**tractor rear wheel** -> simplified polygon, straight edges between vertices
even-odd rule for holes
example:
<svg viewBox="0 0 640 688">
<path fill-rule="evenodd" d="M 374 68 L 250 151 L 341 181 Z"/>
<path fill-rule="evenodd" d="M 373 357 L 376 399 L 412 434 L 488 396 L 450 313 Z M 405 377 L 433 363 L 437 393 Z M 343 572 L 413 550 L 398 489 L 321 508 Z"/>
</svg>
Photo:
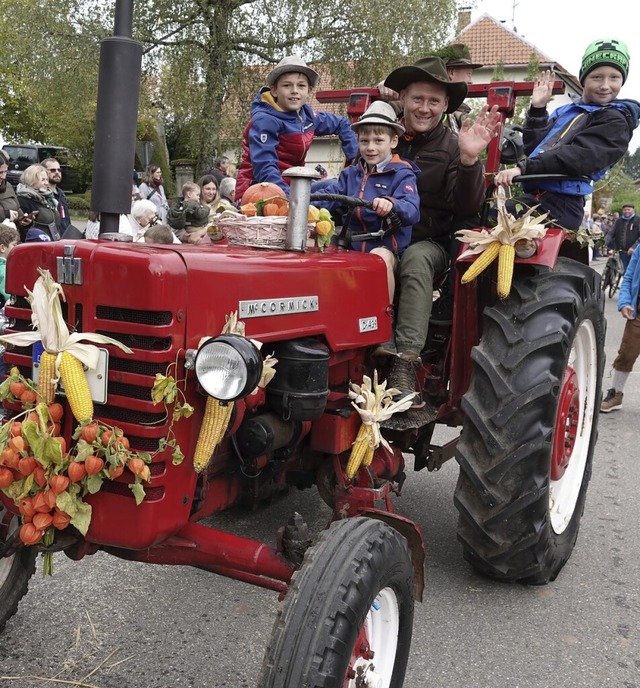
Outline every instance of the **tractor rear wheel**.
<svg viewBox="0 0 640 688">
<path fill-rule="evenodd" d="M 596 438 L 604 355 L 605 325 L 600 277 L 588 267 L 561 257 L 553 271 L 532 265 L 528 276 L 516 276 L 509 299 L 485 310 L 482 339 L 472 353 L 472 381 L 462 403 L 465 419 L 455 456 L 461 467 L 454 500 L 459 513 L 458 535 L 466 559 L 481 573 L 502 580 L 541 585 L 555 579 L 569 558 L 576 541 L 591 471 Z"/>
<path fill-rule="evenodd" d="M 356 517 L 334 523 L 307 552 L 302 567 L 294 576 L 291 586 L 276 620 L 258 684 L 262 688 L 353 688 L 370 685 L 379 688 L 402 688 L 411 641 L 414 604 L 411 556 L 405 538 L 387 524 L 371 519 Z"/>
<path fill-rule="evenodd" d="M 34 547 L 21 547 L 8 557 L 0 558 L 0 632 L 2 631 L 8 619 L 16 613 L 19 601 L 26 594 L 29 580 L 35 571 L 36 552 Z M 13 538 L 19 527 L 19 519 L 18 515 L 12 516 L 0 501 L 0 551 L 4 546 L 9 538 Z"/>
</svg>

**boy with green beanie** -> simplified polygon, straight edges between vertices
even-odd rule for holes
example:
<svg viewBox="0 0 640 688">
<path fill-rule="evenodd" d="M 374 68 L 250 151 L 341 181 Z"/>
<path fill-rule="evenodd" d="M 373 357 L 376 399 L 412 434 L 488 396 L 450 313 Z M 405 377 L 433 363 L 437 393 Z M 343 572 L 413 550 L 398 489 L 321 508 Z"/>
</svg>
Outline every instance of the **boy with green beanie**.
<svg viewBox="0 0 640 688">
<path fill-rule="evenodd" d="M 584 214 L 584 197 L 593 192 L 593 183 L 603 177 L 610 168 L 619 161 L 627 150 L 634 130 L 640 118 L 640 103 L 634 100 L 618 100 L 618 95 L 627 77 L 629 68 L 629 52 L 624 42 L 614 39 L 603 39 L 592 42 L 587 48 L 582 59 L 579 77 L 584 90 L 580 101 L 562 106 L 549 115 L 546 106 L 551 98 L 555 75 L 550 71 L 543 72 L 534 83 L 530 107 L 524 127 L 524 145 L 527 158 L 517 163 L 516 167 L 501 171 L 494 178 L 496 185 L 509 186 L 521 175 L 563 174 L 569 179 L 522 182 L 525 194 L 510 201 L 508 205 L 509 211 L 517 214 L 516 203 L 526 208 L 538 205 L 540 213 L 549 212 L 549 216 L 558 226 L 575 231 L 580 227 Z"/>
</svg>

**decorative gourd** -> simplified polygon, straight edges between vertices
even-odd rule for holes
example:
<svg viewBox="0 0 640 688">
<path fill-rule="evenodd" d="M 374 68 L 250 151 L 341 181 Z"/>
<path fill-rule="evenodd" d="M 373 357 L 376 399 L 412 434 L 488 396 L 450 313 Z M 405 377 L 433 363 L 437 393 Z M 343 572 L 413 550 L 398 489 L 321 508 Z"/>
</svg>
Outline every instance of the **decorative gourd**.
<svg viewBox="0 0 640 688">
<path fill-rule="evenodd" d="M 251 217 L 256 216 L 257 212 L 256 204 L 252 203 L 244 203 L 240 208 L 240 212 L 247 217 Z"/>
<path fill-rule="evenodd" d="M 252 203 L 265 199 L 277 196 L 284 198 L 286 198 L 286 194 L 284 192 L 278 185 L 267 182 L 262 182 L 251 185 L 244 193 L 241 200 L 241 205 Z"/>
</svg>

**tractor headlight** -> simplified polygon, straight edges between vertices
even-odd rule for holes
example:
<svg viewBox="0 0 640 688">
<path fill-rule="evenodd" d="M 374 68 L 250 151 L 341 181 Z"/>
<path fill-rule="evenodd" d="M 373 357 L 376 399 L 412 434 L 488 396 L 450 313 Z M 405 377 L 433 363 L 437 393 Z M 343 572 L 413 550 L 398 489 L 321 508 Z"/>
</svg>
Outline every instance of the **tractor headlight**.
<svg viewBox="0 0 640 688">
<path fill-rule="evenodd" d="M 234 401 L 247 395 L 258 385 L 262 372 L 262 356 L 256 347 L 246 338 L 238 335 L 221 335 L 205 342 L 198 350 L 195 361 L 195 370 L 197 378 L 200 384 L 209 395 L 221 401 Z"/>
</svg>

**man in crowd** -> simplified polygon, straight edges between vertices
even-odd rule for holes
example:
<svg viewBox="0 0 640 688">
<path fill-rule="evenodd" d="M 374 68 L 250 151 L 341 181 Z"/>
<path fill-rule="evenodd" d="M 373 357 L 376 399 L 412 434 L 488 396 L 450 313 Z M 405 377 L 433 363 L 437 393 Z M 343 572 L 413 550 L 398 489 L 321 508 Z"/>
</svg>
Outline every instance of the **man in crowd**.
<svg viewBox="0 0 640 688">
<path fill-rule="evenodd" d="M 215 158 L 213 164 L 212 169 L 208 173 L 216 178 L 219 188 L 221 180 L 228 176 L 227 172 L 230 161 L 227 156 L 222 155 Z"/>
<path fill-rule="evenodd" d="M 62 235 L 71 223 L 68 204 L 65 194 L 59 186 L 62 180 L 62 175 L 61 166 L 58 160 L 54 158 L 47 158 L 41 163 L 47 172 L 49 182 L 49 186 L 58 204 L 57 209 L 61 219 L 60 234 Z"/>
<path fill-rule="evenodd" d="M 625 269 L 628 267 L 632 254 L 640 239 L 640 219 L 635 213 L 635 208 L 633 204 L 629 203 L 622 206 L 622 214 L 616 221 L 611 230 L 607 236 L 607 246 L 612 249 L 620 251 L 620 257 Z"/>
</svg>

